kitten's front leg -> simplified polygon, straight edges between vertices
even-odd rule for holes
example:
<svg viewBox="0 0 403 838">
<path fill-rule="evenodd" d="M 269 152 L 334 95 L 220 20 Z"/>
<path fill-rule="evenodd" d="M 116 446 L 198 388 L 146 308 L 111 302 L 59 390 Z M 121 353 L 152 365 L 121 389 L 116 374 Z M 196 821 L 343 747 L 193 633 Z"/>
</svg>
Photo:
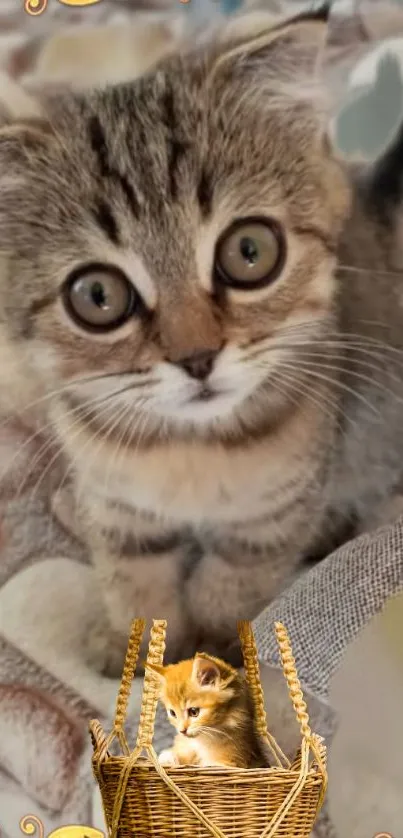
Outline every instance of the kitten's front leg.
<svg viewBox="0 0 403 838">
<path fill-rule="evenodd" d="M 163 767 L 171 767 L 179 765 L 179 762 L 175 754 L 173 749 L 166 749 L 159 754 L 158 759 L 160 763 Z"/>
<path fill-rule="evenodd" d="M 189 622 L 182 600 L 184 563 L 184 544 L 181 535 L 162 527 L 149 520 L 143 522 L 140 515 L 136 515 L 134 536 L 117 527 L 98 524 L 102 517 L 90 525 L 88 533 L 93 565 L 98 583 L 103 607 L 90 632 L 88 655 L 90 664 L 109 677 L 117 677 L 121 675 L 131 622 L 137 616 L 146 619 L 148 627 L 153 619 L 166 619 L 168 623 L 166 660 L 174 660 L 185 648 L 191 637 Z M 148 635 L 140 654 L 144 658 L 147 646 Z"/>
<path fill-rule="evenodd" d="M 161 764 L 167 766 L 190 765 L 196 765 L 200 763 L 197 753 L 192 743 L 180 735 L 175 737 L 174 743 L 172 748 L 164 751 L 159 755 L 159 760 Z"/>
</svg>

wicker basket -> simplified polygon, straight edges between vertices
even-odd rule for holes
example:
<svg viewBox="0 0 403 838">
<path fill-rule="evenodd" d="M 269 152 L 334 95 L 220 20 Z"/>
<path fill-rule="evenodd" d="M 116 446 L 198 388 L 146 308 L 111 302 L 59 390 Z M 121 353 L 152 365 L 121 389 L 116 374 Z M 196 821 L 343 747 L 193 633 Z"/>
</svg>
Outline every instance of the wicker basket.
<svg viewBox="0 0 403 838">
<path fill-rule="evenodd" d="M 247 680 L 254 703 L 256 730 L 271 750 L 275 766 L 266 768 L 248 769 L 205 767 L 176 767 L 163 769 L 152 744 L 158 695 L 158 680 L 147 670 L 144 678 L 143 697 L 137 740 L 134 750 L 130 751 L 124 730 L 130 690 L 145 624 L 143 620 L 134 620 L 119 693 L 113 730 L 107 738 L 98 721 L 91 721 L 90 728 L 94 750 L 93 770 L 100 788 L 109 838 L 244 838 L 308 838 L 324 798 L 327 784 L 326 749 L 322 738 L 312 733 L 286 630 L 279 622 L 275 627 L 283 669 L 301 732 L 302 742 L 294 761 L 290 763 L 267 728 L 256 647 L 251 624 L 243 621 L 238 624 Z M 165 648 L 166 622 L 155 620 L 152 627 L 148 652 L 148 662 L 161 665 Z M 114 739 L 119 741 L 121 754 L 116 756 L 109 752 Z"/>
</svg>

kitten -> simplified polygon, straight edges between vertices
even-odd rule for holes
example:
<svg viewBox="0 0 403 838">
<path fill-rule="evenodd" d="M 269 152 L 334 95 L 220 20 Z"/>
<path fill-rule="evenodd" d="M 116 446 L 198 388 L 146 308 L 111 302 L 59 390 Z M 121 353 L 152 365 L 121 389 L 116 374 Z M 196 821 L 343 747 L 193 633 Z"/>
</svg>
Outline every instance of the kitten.
<svg viewBox="0 0 403 838">
<path fill-rule="evenodd" d="M 92 664 L 111 675 L 120 674 L 131 618 L 168 619 L 167 663 L 207 648 L 225 658 L 239 618 L 252 619 L 300 571 L 302 558 L 352 521 L 366 527 L 376 512 L 401 487 L 403 435 L 401 234 L 399 146 L 376 167 L 351 167 L 338 159 L 327 138 L 327 115 L 320 93 L 320 62 L 327 26 L 318 14 L 277 22 L 262 12 L 231 19 L 202 43 L 192 44 L 139 79 L 99 91 L 42 98 L 42 116 L 16 119 L 0 132 L 0 340 L 2 355 L 0 390 L 26 401 L 26 414 L 34 416 L 33 391 L 45 426 L 52 428 L 64 451 L 69 475 L 73 473 L 76 522 L 89 547 L 103 603 L 88 652 Z"/>
<path fill-rule="evenodd" d="M 178 765 L 221 766 L 245 768 L 262 766 L 266 764 L 255 732 L 253 711 L 245 678 L 235 669 L 223 661 L 199 652 L 194 658 L 163 667 L 149 664 L 147 668 L 156 675 L 160 683 L 160 698 L 166 708 L 169 721 L 178 730 L 172 749 L 162 752 L 159 758 L 161 763 L 167 766 Z"/>
</svg>

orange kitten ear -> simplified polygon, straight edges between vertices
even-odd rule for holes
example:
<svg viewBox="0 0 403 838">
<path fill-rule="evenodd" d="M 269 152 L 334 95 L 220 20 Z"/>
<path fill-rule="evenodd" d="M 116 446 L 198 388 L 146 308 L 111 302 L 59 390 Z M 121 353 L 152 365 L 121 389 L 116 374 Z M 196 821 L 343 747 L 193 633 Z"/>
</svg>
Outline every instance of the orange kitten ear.
<svg viewBox="0 0 403 838">
<path fill-rule="evenodd" d="M 195 657 L 192 672 L 192 679 L 196 681 L 200 687 L 217 687 L 222 686 L 224 682 L 228 684 L 237 673 L 231 666 L 218 659 L 203 653 L 198 653 Z"/>
<path fill-rule="evenodd" d="M 154 664 L 149 663 L 145 663 L 145 669 L 157 676 L 160 683 L 164 683 L 165 681 L 165 668 L 162 666 Z"/>
<path fill-rule="evenodd" d="M 220 671 L 217 665 L 213 661 L 204 658 L 200 655 L 197 655 L 194 660 L 192 672 L 192 679 L 196 681 L 200 687 L 217 687 L 220 681 Z"/>
</svg>

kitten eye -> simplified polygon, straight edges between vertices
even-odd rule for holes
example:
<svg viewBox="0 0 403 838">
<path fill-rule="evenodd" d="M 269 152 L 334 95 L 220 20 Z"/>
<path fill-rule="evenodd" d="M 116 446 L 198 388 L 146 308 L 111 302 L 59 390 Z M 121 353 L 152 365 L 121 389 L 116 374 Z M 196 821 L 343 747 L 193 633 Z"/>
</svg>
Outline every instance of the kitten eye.
<svg viewBox="0 0 403 838">
<path fill-rule="evenodd" d="M 174 710 L 172 709 L 170 709 L 169 712 L 172 717 L 176 718 L 176 714 Z"/>
<path fill-rule="evenodd" d="M 200 711 L 200 709 L 199 708 L 191 707 L 192 708 L 188 708 L 187 713 L 188 711 L 188 716 L 192 717 L 196 717 L 199 715 Z"/>
<path fill-rule="evenodd" d="M 115 330 L 125 323 L 133 314 L 139 301 L 136 291 L 123 273 L 117 267 L 98 264 L 92 264 L 76 270 L 70 275 L 63 289 L 63 298 L 66 309 L 72 318 L 80 325 L 89 331 L 104 332 Z"/>
<path fill-rule="evenodd" d="M 241 219 L 235 222 L 221 235 L 216 246 L 215 265 L 216 280 L 229 287 L 241 290 L 252 290 L 262 288 L 274 281 L 281 271 L 285 260 L 285 239 L 280 226 L 275 220 L 258 218 Z"/>
</svg>

